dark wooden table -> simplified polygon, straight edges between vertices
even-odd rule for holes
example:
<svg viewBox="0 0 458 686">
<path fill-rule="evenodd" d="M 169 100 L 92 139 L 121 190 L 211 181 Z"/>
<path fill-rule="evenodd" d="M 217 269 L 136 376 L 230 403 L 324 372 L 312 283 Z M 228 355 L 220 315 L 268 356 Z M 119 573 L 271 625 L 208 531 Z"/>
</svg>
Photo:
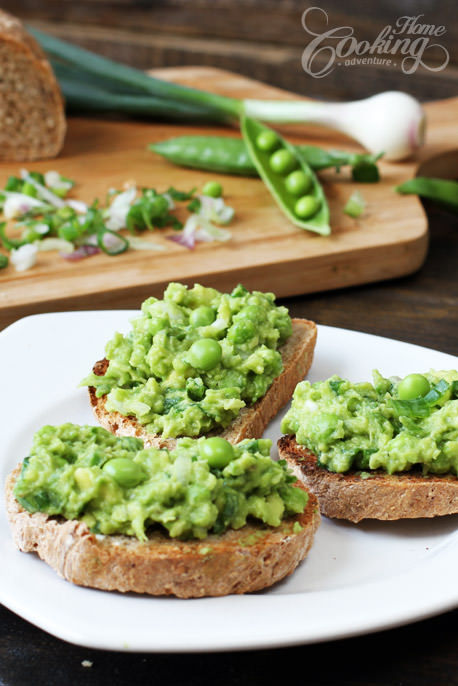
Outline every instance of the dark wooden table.
<svg viewBox="0 0 458 686">
<path fill-rule="evenodd" d="M 404 627 L 355 638 L 313 645 L 258 651 L 178 655 L 119 653 L 92 650 L 68 644 L 47 634 L 0 606 L 0 686 L 114 686 L 125 684 L 133 686 L 164 682 L 176 686 L 253 685 L 290 680 L 297 673 L 300 679 L 311 686 L 420 686 L 458 686 L 458 610 Z M 427 209 L 430 220 L 431 238 L 428 258 L 419 272 L 406 278 L 334 292 L 326 292 L 284 300 L 292 314 L 315 319 L 318 323 L 360 330 L 422 345 L 458 355 L 458 282 L 457 278 L 458 234 L 457 217 L 428 205 Z M 440 579 L 431 579 L 431 584 L 440 583 Z"/>
</svg>

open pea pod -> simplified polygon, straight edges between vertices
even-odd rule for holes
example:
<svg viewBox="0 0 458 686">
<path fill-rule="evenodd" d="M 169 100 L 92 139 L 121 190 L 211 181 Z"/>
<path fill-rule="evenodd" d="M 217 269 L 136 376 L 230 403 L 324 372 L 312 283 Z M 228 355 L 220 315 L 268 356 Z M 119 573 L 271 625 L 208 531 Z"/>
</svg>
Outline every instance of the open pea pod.
<svg viewBox="0 0 458 686">
<path fill-rule="evenodd" d="M 292 223 L 303 229 L 323 235 L 329 235 L 331 231 L 329 223 L 329 207 L 322 187 L 313 171 L 293 145 L 284 140 L 279 134 L 256 120 L 244 116 L 241 121 L 241 131 L 252 160 L 257 169 L 260 176 L 268 188 L 280 208 Z"/>
</svg>

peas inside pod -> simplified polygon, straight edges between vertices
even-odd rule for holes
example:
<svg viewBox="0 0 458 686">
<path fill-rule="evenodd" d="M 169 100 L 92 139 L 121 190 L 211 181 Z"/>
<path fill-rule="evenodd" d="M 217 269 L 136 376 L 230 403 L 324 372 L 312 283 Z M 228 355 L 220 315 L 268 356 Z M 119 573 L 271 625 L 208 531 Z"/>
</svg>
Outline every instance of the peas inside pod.
<svg viewBox="0 0 458 686">
<path fill-rule="evenodd" d="M 303 228 L 325 235 L 330 234 L 329 217 L 329 210 L 323 190 L 314 173 L 297 149 L 282 138 L 279 134 L 253 119 L 245 117 L 242 121 L 242 132 L 248 149 L 259 174 L 271 192 L 278 205 L 293 223 Z"/>
<path fill-rule="evenodd" d="M 271 170 L 283 176 L 286 175 L 285 182 L 285 188 L 288 193 L 294 196 L 301 196 L 294 205 L 294 212 L 299 218 L 306 219 L 313 217 L 321 207 L 320 201 L 311 193 L 313 185 L 311 175 L 307 174 L 302 170 L 298 169 L 299 165 L 299 161 L 293 151 L 287 148 L 283 147 L 274 151 L 271 156 L 269 162 Z M 262 132 L 256 139 L 256 144 L 261 150 L 265 150 L 265 134 L 270 132 Z M 258 145 L 261 140 L 261 147 Z"/>
</svg>

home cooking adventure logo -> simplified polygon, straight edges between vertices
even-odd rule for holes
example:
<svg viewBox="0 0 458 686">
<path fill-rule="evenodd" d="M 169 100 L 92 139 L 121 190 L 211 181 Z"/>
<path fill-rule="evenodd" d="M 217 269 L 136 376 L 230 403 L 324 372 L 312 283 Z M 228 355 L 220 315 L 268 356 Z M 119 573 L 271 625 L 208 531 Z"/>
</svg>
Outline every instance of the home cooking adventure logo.
<svg viewBox="0 0 458 686">
<path fill-rule="evenodd" d="M 398 68 L 408 75 L 415 73 L 420 65 L 430 71 L 442 71 L 449 63 L 449 53 L 445 47 L 435 41 L 446 32 L 445 26 L 423 23 L 422 19 L 424 15 L 398 17 L 393 25 L 384 26 L 374 41 L 360 40 L 354 34 L 354 28 L 350 26 L 330 27 L 328 14 L 321 7 L 310 7 L 302 14 L 302 26 L 312 38 L 304 50 L 301 61 L 304 71 L 314 78 L 321 78 L 326 76 L 337 67 L 363 65 L 381 65 Z M 322 32 L 316 32 L 311 25 L 316 26 L 317 21 L 324 26 Z M 436 56 L 433 64 L 431 59 L 432 53 Z"/>
</svg>

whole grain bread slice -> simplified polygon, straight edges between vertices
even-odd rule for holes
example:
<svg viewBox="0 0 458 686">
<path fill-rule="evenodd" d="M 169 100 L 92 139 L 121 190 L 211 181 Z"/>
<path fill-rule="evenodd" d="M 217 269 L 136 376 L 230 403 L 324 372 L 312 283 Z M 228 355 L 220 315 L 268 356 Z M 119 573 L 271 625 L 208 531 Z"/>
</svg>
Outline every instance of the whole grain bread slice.
<svg viewBox="0 0 458 686">
<path fill-rule="evenodd" d="M 431 475 L 424 476 L 414 471 L 390 475 L 382 470 L 375 470 L 369 474 L 364 472 L 333 473 L 318 465 L 316 456 L 304 447 L 298 444 L 293 435 L 285 435 L 278 442 L 279 456 L 286 460 L 295 475 L 318 497 L 321 513 L 327 517 L 348 520 L 356 523 L 364 519 L 393 520 L 409 518 L 430 518 L 438 516 L 458 513 L 458 478 L 453 475 Z"/>
<path fill-rule="evenodd" d="M 310 550 L 320 521 L 317 498 L 311 493 L 304 513 L 284 520 L 279 527 L 250 524 L 238 530 L 229 530 L 220 536 L 211 535 L 202 540 L 180 541 L 169 537 L 157 530 L 151 531 L 146 542 L 140 542 L 136 538 L 122 535 L 94 535 L 83 522 L 48 516 L 43 513 L 30 513 L 23 509 L 14 496 L 13 489 L 20 472 L 20 466 L 9 475 L 6 485 L 7 513 L 15 544 L 22 552 L 35 552 L 62 577 L 75 584 L 109 591 L 132 592 L 153 595 L 172 595 L 185 598 L 247 593 L 269 587 L 292 573 Z"/>
<path fill-rule="evenodd" d="M 293 329 L 292 334 L 280 350 L 283 362 L 283 371 L 272 383 L 266 394 L 252 405 L 243 408 L 237 417 L 226 429 L 213 432 L 234 443 L 247 438 L 260 438 L 269 422 L 290 399 L 297 383 L 305 377 L 312 363 L 317 336 L 317 328 L 315 323 L 308 319 L 292 319 Z M 94 387 L 89 387 L 90 402 L 96 417 L 101 425 L 115 435 L 124 436 L 138 436 L 148 446 L 173 448 L 177 440 L 148 433 L 135 417 L 124 416 L 117 412 L 110 412 L 105 409 L 106 400 L 104 396 L 97 398 Z M 105 359 L 95 363 L 93 370 L 96 375 L 103 376 L 108 368 L 109 361 Z"/>
<path fill-rule="evenodd" d="M 21 161 L 55 157 L 61 150 L 66 130 L 64 106 L 58 83 L 42 49 L 32 36 L 27 33 L 20 20 L 4 11 L 0 10 L 0 62 L 1 84 L 0 129 L 0 159 L 10 161 Z"/>
</svg>

